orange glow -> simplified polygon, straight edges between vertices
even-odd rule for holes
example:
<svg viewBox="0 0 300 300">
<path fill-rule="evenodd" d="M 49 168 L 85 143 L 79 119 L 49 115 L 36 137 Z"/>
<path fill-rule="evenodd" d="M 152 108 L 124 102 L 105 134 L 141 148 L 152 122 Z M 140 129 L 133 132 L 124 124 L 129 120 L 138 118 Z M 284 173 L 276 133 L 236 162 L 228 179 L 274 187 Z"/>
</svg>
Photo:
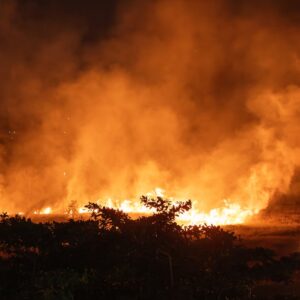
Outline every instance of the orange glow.
<svg viewBox="0 0 300 300">
<path fill-rule="evenodd" d="M 52 208 L 50 207 L 45 207 L 47 208 L 42 208 L 44 209 L 34 211 L 33 214 L 48 215 L 52 213 L 53 213 Z"/>
<path fill-rule="evenodd" d="M 210 224 L 217 225 L 240 224 L 258 212 L 249 209 L 243 208 L 238 204 L 230 203 L 227 199 L 222 202 L 224 203 L 223 207 L 211 209 L 209 212 L 202 212 L 197 209 L 197 205 L 194 205 L 191 210 L 178 217 L 177 221 L 186 225 Z M 144 206 L 137 200 L 131 200 L 113 201 L 110 197 L 104 201 L 98 200 L 94 202 L 110 208 L 119 209 L 129 214 L 132 214 L 136 216 L 141 215 L 146 215 L 156 212 Z M 149 197 L 165 197 L 165 191 L 161 188 L 155 188 L 154 191 L 146 194 Z M 73 217 L 77 214 L 89 214 L 88 209 L 83 206 L 74 211 L 72 210 L 66 213 Z M 53 212 L 49 206 L 39 211 L 34 211 L 34 214 L 38 214 L 42 215 L 54 213 L 62 213 L 59 211 Z M 178 199 L 170 198 L 171 201 L 175 204 Z"/>
<path fill-rule="evenodd" d="M 1 47 L 0 99 L 0 210 L 27 215 L 76 214 L 86 214 L 85 203 L 94 202 L 123 210 L 128 213 L 150 213 L 139 203 L 139 197 L 156 188 L 152 195 L 163 197 L 166 191 L 174 200 L 192 199 L 193 209 L 181 217 L 179 221 L 195 224 L 202 223 L 225 224 L 246 222 L 252 216 L 273 203 L 274 197 L 291 194 L 291 183 L 295 178 L 299 187 L 300 159 L 300 86 L 299 31 L 289 15 L 285 15 L 272 1 L 254 1 L 211 1 L 161 0 L 157 1 L 133 1 L 133 5 L 122 0 L 115 10 L 107 29 L 89 24 L 89 18 L 81 19 L 81 13 L 72 21 L 72 16 L 64 17 L 63 13 L 47 19 L 41 26 L 31 15 L 41 15 L 30 11 L 36 5 L 29 5 L 22 15 L 22 7 L 12 5 L 0 10 L 0 35 L 6 39 Z M 300 199 L 300 190 L 295 189 L 294 194 Z M 77 204 L 71 209 L 67 208 L 72 201 Z"/>
</svg>

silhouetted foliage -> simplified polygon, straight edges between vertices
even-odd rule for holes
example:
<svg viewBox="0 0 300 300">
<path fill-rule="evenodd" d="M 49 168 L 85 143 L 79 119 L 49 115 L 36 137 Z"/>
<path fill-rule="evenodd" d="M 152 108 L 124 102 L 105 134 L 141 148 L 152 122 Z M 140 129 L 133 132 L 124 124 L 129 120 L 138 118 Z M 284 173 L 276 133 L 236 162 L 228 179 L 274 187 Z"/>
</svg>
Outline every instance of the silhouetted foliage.
<svg viewBox="0 0 300 300">
<path fill-rule="evenodd" d="M 287 257 L 277 257 L 273 251 L 263 248 L 246 248 L 235 234 L 217 226 L 206 225 L 194 226 L 182 226 L 176 223 L 175 218 L 191 208 L 191 201 L 173 203 L 168 200 L 158 197 L 154 199 L 143 196 L 140 201 L 147 207 L 153 210 L 153 214 L 133 219 L 122 211 L 91 203 L 86 206 L 91 211 L 91 218 L 84 220 L 71 220 L 64 222 L 35 223 L 24 217 L 19 216 L 11 217 L 6 214 L 0 215 L 0 299 L 214 299 L 258 299 L 253 292 L 253 286 L 267 282 L 287 283 L 293 279 L 293 275 L 299 268 L 300 254 L 294 254 Z"/>
</svg>

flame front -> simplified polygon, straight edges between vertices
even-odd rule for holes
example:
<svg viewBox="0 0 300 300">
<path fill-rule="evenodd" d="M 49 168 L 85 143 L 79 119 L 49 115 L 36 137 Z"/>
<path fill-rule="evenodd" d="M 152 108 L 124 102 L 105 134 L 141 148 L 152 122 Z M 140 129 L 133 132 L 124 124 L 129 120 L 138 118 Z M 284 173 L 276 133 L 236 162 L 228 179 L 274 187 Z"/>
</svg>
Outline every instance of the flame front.
<svg viewBox="0 0 300 300">
<path fill-rule="evenodd" d="M 197 209 L 197 203 L 188 211 L 184 213 L 177 218 L 177 221 L 185 225 L 197 225 L 201 224 L 224 225 L 241 224 L 247 221 L 247 219 L 258 212 L 250 209 L 242 208 L 239 204 L 224 200 L 223 202 L 224 206 L 219 208 L 214 208 L 207 212 L 202 212 Z M 143 215 L 148 215 L 154 213 L 155 209 L 150 209 L 142 205 L 139 200 L 130 200 L 128 199 L 120 201 L 109 198 L 105 200 L 98 199 L 95 202 L 107 207 L 121 210 L 135 217 Z M 77 208 L 75 206 L 64 213 L 72 217 L 77 217 L 83 214 L 89 214 L 88 209 L 83 206 Z M 63 212 L 59 211 L 53 211 L 51 207 L 47 207 L 33 212 L 34 215 L 49 215 L 53 213 L 60 214 Z M 155 188 L 153 192 L 146 193 L 146 196 L 155 198 L 158 197 L 165 198 L 165 191 L 161 188 Z M 178 200 L 172 197 L 168 199 L 175 205 Z M 18 214 L 24 214 L 23 212 Z"/>
<path fill-rule="evenodd" d="M 156 187 L 163 187 L 175 200 L 192 199 L 194 208 L 179 218 L 181 222 L 223 224 L 244 222 L 252 215 L 268 206 L 276 195 L 294 193 L 292 198 L 299 199 L 300 163 L 300 79 L 299 38 L 300 24 L 286 1 L 195 1 L 177 0 L 139 1 L 92 1 L 83 7 L 75 4 L 71 11 L 65 8 L 65 1 L 43 1 L 43 5 L 25 4 L 23 0 L 0 1 L 0 37 L 5 37 L 5 43 L 1 43 L 0 102 L 0 210 L 15 213 L 43 215 L 64 214 L 71 201 L 76 201 L 80 208 L 68 210 L 71 214 L 87 212 L 83 205 L 89 202 L 97 202 L 135 214 L 147 212 L 137 198 Z M 162 189 L 156 189 L 155 195 L 164 196 Z M 295 179 L 295 189 L 290 187 Z"/>
<path fill-rule="evenodd" d="M 48 215 L 52 213 L 53 213 L 52 209 L 49 205 L 48 207 L 43 208 L 40 210 L 35 210 L 33 213 L 33 214 L 38 215 Z"/>
</svg>

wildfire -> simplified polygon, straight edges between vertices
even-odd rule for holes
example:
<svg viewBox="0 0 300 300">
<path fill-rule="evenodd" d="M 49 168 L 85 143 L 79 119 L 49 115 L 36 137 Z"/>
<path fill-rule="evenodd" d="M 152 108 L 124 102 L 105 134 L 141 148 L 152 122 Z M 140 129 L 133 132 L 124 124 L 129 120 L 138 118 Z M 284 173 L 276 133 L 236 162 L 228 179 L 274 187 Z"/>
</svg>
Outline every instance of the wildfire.
<svg viewBox="0 0 300 300">
<path fill-rule="evenodd" d="M 38 214 L 41 215 L 47 215 L 52 213 L 53 212 L 51 207 L 47 207 L 40 210 L 36 210 L 32 213 L 36 215 Z"/>
<path fill-rule="evenodd" d="M 180 216 L 178 220 L 192 225 L 197 224 L 204 224 L 202 223 L 217 225 L 221 225 L 240 224 L 245 223 L 246 219 L 258 212 L 248 209 L 243 209 L 240 205 L 235 203 L 231 203 L 227 200 L 224 200 L 224 207 L 220 208 L 216 208 L 211 210 L 207 213 L 201 212 L 194 208 Z"/>
<path fill-rule="evenodd" d="M 212 209 L 208 212 L 204 212 L 198 209 L 196 203 L 198 202 L 193 203 L 192 209 L 178 217 L 177 221 L 186 225 L 209 224 L 218 225 L 241 224 L 245 222 L 250 217 L 257 213 L 258 211 L 242 207 L 236 203 L 232 203 L 228 200 L 223 200 L 224 206 L 222 207 Z M 104 201 L 100 199 L 94 202 L 110 208 L 119 209 L 129 214 L 137 216 L 138 215 L 146 215 L 154 212 L 154 210 L 146 207 L 141 204 L 140 201 L 127 199 L 120 201 L 109 198 Z M 79 215 L 84 215 L 89 213 L 88 209 L 84 206 L 78 207 L 75 206 L 64 212 L 65 214 L 74 216 Z M 146 193 L 146 196 L 151 197 L 165 197 L 165 191 L 161 188 L 155 188 L 153 192 Z M 35 215 L 50 215 L 55 211 L 49 206 L 40 210 L 36 210 L 32 213 Z M 170 200 L 176 205 L 176 201 L 179 199 L 170 198 Z M 60 214 L 58 210 L 54 212 Z"/>
</svg>

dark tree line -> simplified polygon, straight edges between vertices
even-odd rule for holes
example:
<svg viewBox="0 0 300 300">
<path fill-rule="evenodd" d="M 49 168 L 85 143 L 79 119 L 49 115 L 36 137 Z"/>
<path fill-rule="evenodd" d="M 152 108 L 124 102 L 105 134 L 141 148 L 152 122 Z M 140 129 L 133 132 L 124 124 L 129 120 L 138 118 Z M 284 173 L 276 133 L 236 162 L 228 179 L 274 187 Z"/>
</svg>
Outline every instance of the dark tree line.
<svg viewBox="0 0 300 300">
<path fill-rule="evenodd" d="M 35 223 L 24 217 L 19 216 L 11 217 L 6 214 L 0 215 L 0 299 L 147 299 L 233 299 L 259 299 L 255 293 L 255 286 L 267 282 L 282 282 L 287 283 L 293 279 L 295 272 L 299 270 L 299 255 L 295 254 L 285 257 L 277 257 L 273 251 L 263 248 L 246 248 L 235 234 L 224 230 L 218 226 L 180 226 L 175 221 L 176 217 L 191 208 L 191 201 L 179 202 L 175 205 L 166 199 L 141 197 L 141 203 L 150 208 L 154 208 L 156 212 L 151 215 L 133 219 L 127 214 L 121 211 L 91 203 L 86 206 L 92 212 L 89 220 L 71 220 L 64 222 Z M 295 299 L 293 298 L 281 298 L 277 299 Z"/>
</svg>

